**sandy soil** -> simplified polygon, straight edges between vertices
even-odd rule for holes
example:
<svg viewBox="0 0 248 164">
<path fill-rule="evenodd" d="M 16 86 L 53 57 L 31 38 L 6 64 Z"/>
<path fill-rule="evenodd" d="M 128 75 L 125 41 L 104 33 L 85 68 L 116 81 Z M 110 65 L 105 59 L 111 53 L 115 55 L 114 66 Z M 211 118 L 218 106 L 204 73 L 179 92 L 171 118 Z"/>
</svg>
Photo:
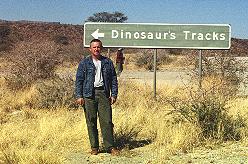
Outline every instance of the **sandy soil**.
<svg viewBox="0 0 248 164">
<path fill-rule="evenodd" d="M 95 156 L 83 151 L 82 152 L 74 153 L 69 155 L 65 162 L 67 164 L 95 163 L 121 164 L 140 163 L 157 163 L 180 164 L 184 163 L 205 164 L 213 163 L 216 164 L 248 164 L 248 146 L 243 146 L 239 143 L 225 143 L 216 148 L 198 148 L 188 153 L 179 153 L 161 160 L 157 160 L 157 154 L 150 150 L 148 146 L 138 148 L 131 150 L 123 150 L 119 156 L 112 156 L 106 153 L 101 153 Z"/>
<path fill-rule="evenodd" d="M 186 74 L 189 72 L 178 70 L 164 70 L 160 71 L 157 71 L 156 74 L 156 82 L 159 86 L 161 84 L 176 85 L 183 85 L 188 83 L 190 79 L 190 77 Z M 119 79 L 124 80 L 137 80 L 137 81 L 153 85 L 154 79 L 154 72 L 150 71 L 137 70 L 124 70 L 121 75 Z"/>
</svg>

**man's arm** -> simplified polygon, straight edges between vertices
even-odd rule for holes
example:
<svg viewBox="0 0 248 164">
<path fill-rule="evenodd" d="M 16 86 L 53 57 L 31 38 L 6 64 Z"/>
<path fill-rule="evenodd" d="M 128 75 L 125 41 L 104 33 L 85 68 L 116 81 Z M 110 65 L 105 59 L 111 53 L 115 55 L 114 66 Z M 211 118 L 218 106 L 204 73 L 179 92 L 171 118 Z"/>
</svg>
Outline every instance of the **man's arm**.
<svg viewBox="0 0 248 164">
<path fill-rule="evenodd" d="M 110 101 L 111 105 L 115 103 L 117 98 L 115 97 L 110 97 Z"/>
<path fill-rule="evenodd" d="M 85 73 L 84 72 L 84 66 L 83 62 L 80 62 L 79 66 L 78 67 L 76 75 L 75 90 L 76 103 L 80 105 L 83 105 L 84 104 L 83 95 L 83 85 L 85 77 L 84 78 Z"/>
<path fill-rule="evenodd" d="M 112 70 L 111 74 L 112 78 L 111 76 L 111 87 L 110 85 L 111 89 L 111 99 L 110 97 L 111 101 L 111 104 L 113 104 L 116 100 L 118 93 L 118 84 L 116 72 L 114 66 L 112 62 L 111 63 L 111 72 Z"/>
<path fill-rule="evenodd" d="M 83 98 L 80 98 L 76 99 L 76 104 L 81 105 L 85 104 L 84 103 L 84 99 Z"/>
</svg>

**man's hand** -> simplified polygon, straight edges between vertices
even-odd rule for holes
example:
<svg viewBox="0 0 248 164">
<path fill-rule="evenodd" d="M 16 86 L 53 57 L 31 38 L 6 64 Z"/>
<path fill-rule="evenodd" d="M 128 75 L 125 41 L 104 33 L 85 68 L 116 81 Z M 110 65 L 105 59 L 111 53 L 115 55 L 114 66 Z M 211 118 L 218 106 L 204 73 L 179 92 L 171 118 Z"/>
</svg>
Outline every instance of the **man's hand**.
<svg viewBox="0 0 248 164">
<path fill-rule="evenodd" d="M 76 100 L 76 104 L 81 105 L 85 104 L 84 103 L 84 99 L 83 98 L 79 98 Z"/>
<path fill-rule="evenodd" d="M 111 97 L 109 98 L 110 100 L 111 105 L 115 103 L 116 102 L 116 98 L 115 97 Z"/>
</svg>

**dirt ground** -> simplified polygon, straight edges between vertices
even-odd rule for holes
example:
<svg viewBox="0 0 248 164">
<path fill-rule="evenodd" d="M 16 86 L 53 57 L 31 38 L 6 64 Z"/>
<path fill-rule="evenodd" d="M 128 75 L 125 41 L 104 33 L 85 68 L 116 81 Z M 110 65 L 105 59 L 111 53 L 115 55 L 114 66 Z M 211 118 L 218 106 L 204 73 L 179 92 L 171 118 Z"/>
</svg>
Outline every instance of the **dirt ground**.
<svg viewBox="0 0 248 164">
<path fill-rule="evenodd" d="M 157 71 L 156 74 L 156 81 L 157 85 L 163 84 L 174 85 L 183 85 L 189 83 L 190 77 L 188 76 L 188 72 L 180 70 L 163 70 L 161 71 Z M 120 78 L 118 79 L 123 80 L 134 80 L 148 84 L 153 85 L 154 81 L 154 72 L 150 71 L 138 70 L 124 70 L 121 74 Z"/>
<path fill-rule="evenodd" d="M 243 146 L 239 143 L 225 143 L 216 148 L 198 148 L 188 153 L 179 153 L 161 160 L 157 159 L 158 152 L 154 153 L 154 152 L 150 150 L 149 146 L 142 147 L 127 151 L 123 150 L 119 156 L 112 156 L 106 153 L 101 153 L 96 156 L 88 153 L 82 152 L 75 153 L 69 155 L 65 162 L 67 164 L 96 163 L 119 164 L 144 163 L 148 164 L 149 163 L 175 164 L 193 163 L 196 164 L 207 164 L 211 163 L 218 164 L 248 164 L 248 146 Z"/>
</svg>

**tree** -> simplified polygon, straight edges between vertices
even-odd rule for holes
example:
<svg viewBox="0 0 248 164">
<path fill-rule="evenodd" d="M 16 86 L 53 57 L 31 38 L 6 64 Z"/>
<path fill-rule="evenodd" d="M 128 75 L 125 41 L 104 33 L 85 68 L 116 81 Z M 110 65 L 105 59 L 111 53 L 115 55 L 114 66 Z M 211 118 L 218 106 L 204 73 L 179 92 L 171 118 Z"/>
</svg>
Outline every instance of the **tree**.
<svg viewBox="0 0 248 164">
<path fill-rule="evenodd" d="M 123 14 L 124 13 L 118 12 L 117 11 L 112 13 L 106 12 L 101 12 L 93 14 L 93 16 L 88 17 L 86 21 L 87 22 L 117 22 L 121 23 L 126 21 L 129 18 Z"/>
</svg>

